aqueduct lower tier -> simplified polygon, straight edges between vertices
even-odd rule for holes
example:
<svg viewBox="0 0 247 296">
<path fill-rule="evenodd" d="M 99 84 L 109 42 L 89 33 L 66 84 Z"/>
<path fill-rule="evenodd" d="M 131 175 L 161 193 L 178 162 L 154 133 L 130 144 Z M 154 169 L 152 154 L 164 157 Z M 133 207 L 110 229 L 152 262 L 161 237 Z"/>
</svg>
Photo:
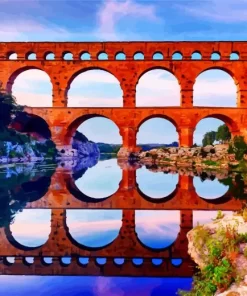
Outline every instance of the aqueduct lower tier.
<svg viewBox="0 0 247 296">
<path fill-rule="evenodd" d="M 203 118 L 210 116 L 221 119 L 228 125 L 233 135 L 240 134 L 246 138 L 247 92 L 247 42 L 1 42 L 0 47 L 0 80 L 4 88 L 11 92 L 13 83 L 18 75 L 29 69 L 40 69 L 49 75 L 52 86 L 53 107 L 44 109 L 34 108 L 28 108 L 27 111 L 40 116 L 48 122 L 52 133 L 53 140 L 58 144 L 68 144 L 72 133 L 85 119 L 95 116 L 104 116 L 114 121 L 117 125 L 123 138 L 123 147 L 132 151 L 136 151 L 136 134 L 141 123 L 152 117 L 163 117 L 171 121 L 176 127 L 179 134 L 180 146 L 188 146 L 192 145 L 193 131 L 197 123 Z M 100 69 L 112 74 L 117 78 L 123 93 L 123 108 L 118 108 L 68 108 L 68 91 L 73 80 L 81 73 L 93 69 Z M 136 88 L 140 78 L 147 72 L 154 69 L 165 69 L 175 76 L 180 86 L 180 107 L 144 108 L 136 107 Z M 236 85 L 236 108 L 199 108 L 193 106 L 193 88 L 197 77 L 202 73 L 211 69 L 219 69 L 224 71 L 232 77 Z M 17 59 L 13 60 L 11 55 L 17 53 Z M 47 58 L 53 53 L 53 60 Z M 67 54 L 71 55 L 69 59 L 66 58 Z M 31 54 L 36 59 L 30 59 Z M 122 56 L 121 61 L 119 57 L 120 52 Z M 85 54 L 89 54 L 86 61 Z M 138 53 L 140 58 L 135 59 Z M 194 54 L 198 54 L 196 60 Z"/>
<path fill-rule="evenodd" d="M 142 123 L 151 118 L 158 117 L 164 118 L 173 123 L 177 130 L 179 137 L 179 145 L 185 147 L 189 147 L 193 145 L 193 134 L 197 124 L 202 118 L 213 117 L 223 120 L 228 126 L 233 136 L 236 135 L 243 135 L 247 141 L 247 108 L 207 108 L 203 107 L 183 108 L 181 107 L 153 108 L 85 108 L 75 107 L 71 108 L 67 107 L 52 107 L 48 108 L 26 108 L 26 112 L 37 115 L 44 119 L 48 124 L 50 128 L 52 136 L 52 140 L 59 146 L 66 145 L 70 145 L 72 136 L 81 123 L 92 117 L 104 117 L 110 119 L 118 126 L 123 145 L 122 150 L 130 152 L 138 151 L 136 140 L 137 133 L 139 128 Z"/>
</svg>

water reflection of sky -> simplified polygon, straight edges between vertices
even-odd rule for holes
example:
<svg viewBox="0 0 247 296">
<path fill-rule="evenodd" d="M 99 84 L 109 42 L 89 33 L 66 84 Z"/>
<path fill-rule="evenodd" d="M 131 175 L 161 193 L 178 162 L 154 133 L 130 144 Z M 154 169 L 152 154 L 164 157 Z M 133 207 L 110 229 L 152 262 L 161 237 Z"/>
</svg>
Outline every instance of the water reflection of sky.
<svg viewBox="0 0 247 296">
<path fill-rule="evenodd" d="M 136 176 L 138 185 L 139 185 L 139 189 L 146 195 L 153 198 L 160 198 L 165 197 L 172 193 L 175 189 L 178 182 L 178 174 L 164 174 L 163 172 L 159 172 L 155 173 L 146 169 L 145 167 L 141 167 L 143 168 L 137 170 Z"/>
<path fill-rule="evenodd" d="M 72 276 L 68 277 L 62 276 L 63 277 L 53 276 L 0 276 L 0 295 L 15 296 L 31 295 L 44 296 L 77 296 L 81 295 L 86 296 L 134 296 L 138 295 L 147 296 L 159 296 L 163 295 L 170 296 L 175 296 L 178 288 L 190 290 L 192 279 L 188 278 L 141 278 L 119 277 L 92 277 Z"/>
<path fill-rule="evenodd" d="M 194 177 L 193 180 L 193 182 L 196 192 L 200 197 L 208 199 L 215 199 L 222 196 L 228 191 L 229 187 L 230 186 L 226 186 L 218 181 L 219 180 L 215 178 L 213 181 L 207 179 L 202 182 L 200 178 L 201 177 Z"/>
<path fill-rule="evenodd" d="M 100 161 L 93 167 L 88 169 L 82 177 L 78 179 L 75 183 L 78 189 L 82 192 L 90 197 L 95 198 L 103 198 L 107 197 L 116 192 L 119 187 L 119 184 L 122 178 L 122 172 L 120 168 L 117 164 L 117 159 L 110 159 L 108 160 Z"/>
</svg>

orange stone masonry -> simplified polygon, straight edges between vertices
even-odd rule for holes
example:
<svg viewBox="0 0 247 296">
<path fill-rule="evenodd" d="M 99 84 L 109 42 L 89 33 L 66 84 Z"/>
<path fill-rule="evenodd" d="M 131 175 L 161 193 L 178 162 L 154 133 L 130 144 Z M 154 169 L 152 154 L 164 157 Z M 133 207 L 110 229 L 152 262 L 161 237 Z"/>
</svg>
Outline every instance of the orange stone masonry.
<svg viewBox="0 0 247 296">
<path fill-rule="evenodd" d="M 27 112 L 40 116 L 48 123 L 52 133 L 52 138 L 57 145 L 70 145 L 72 135 L 81 123 L 89 118 L 100 116 L 108 118 L 115 122 L 123 139 L 123 145 L 120 151 L 119 157 L 139 150 L 136 144 L 136 135 L 141 124 L 152 117 L 163 117 L 174 124 L 179 135 L 179 145 L 186 147 L 193 145 L 193 133 L 198 122 L 203 118 L 212 117 L 223 120 L 234 135 L 243 135 L 247 141 L 246 125 L 247 119 L 247 42 L 1 42 L 0 47 L 0 79 L 7 90 L 11 91 L 15 78 L 21 73 L 29 69 L 41 69 L 49 75 L 53 88 L 53 108 L 26 108 Z M 71 108 L 67 107 L 68 98 L 67 94 L 73 80 L 81 73 L 93 69 L 101 69 L 114 75 L 118 80 L 123 92 L 123 108 L 97 108 L 79 107 Z M 136 87 L 143 74 L 154 69 L 163 69 L 168 71 L 176 77 L 181 88 L 180 107 L 136 107 L 135 101 Z M 208 69 L 220 69 L 228 73 L 233 79 L 237 87 L 236 102 L 236 108 L 193 107 L 193 87 L 198 76 Z M 198 51 L 202 56 L 201 60 L 193 60 L 191 55 Z M 220 53 L 220 60 L 211 60 L 211 53 Z M 135 53 L 143 53 L 145 59 L 139 60 L 134 59 Z M 126 60 L 117 60 L 117 53 L 125 53 Z M 81 59 L 82 53 L 89 53 L 91 60 L 85 60 Z M 163 56 L 162 60 L 153 59 L 154 54 L 160 52 Z M 174 52 L 182 54 L 182 60 L 173 59 Z M 239 54 L 239 60 L 230 60 L 231 53 Z M 52 53 L 56 56 L 54 60 L 46 60 L 48 53 Z M 71 53 L 74 60 L 65 60 L 65 53 Z M 106 53 L 109 60 L 100 60 L 100 53 Z M 30 53 L 36 53 L 36 60 L 28 60 Z M 9 58 L 12 53 L 17 53 L 17 60 L 10 60 Z"/>
</svg>

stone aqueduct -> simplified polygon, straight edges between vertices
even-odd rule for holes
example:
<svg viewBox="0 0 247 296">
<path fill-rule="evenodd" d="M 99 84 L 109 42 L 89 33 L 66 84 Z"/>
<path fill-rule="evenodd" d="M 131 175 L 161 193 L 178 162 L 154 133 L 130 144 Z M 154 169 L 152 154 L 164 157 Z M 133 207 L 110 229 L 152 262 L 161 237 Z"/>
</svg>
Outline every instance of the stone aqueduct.
<svg viewBox="0 0 247 296">
<path fill-rule="evenodd" d="M 239 134 L 247 138 L 246 126 L 247 120 L 247 42 L 103 42 L 8 42 L 0 44 L 0 79 L 7 90 L 11 91 L 15 78 L 21 73 L 29 69 L 39 69 L 44 71 L 49 75 L 53 88 L 53 107 L 45 108 L 26 108 L 27 112 L 40 116 L 49 124 L 53 139 L 57 145 L 69 145 L 74 131 L 81 123 L 91 117 L 102 116 L 111 119 L 118 127 L 123 140 L 123 151 L 134 151 L 138 150 L 136 143 L 136 135 L 141 124 L 152 117 L 163 117 L 174 124 L 179 135 L 180 146 L 191 146 L 193 142 L 193 133 L 198 122 L 202 119 L 208 117 L 213 117 L 223 120 L 229 127 L 233 135 Z M 123 107 L 107 108 L 67 107 L 68 98 L 67 94 L 73 79 L 81 73 L 92 69 L 102 69 L 114 75 L 118 80 L 123 92 Z M 193 107 L 193 86 L 198 75 L 209 69 L 220 69 L 228 73 L 234 80 L 237 87 L 237 108 Z M 180 86 L 180 107 L 136 107 L 135 100 L 136 87 L 143 74 L 154 69 L 165 69 L 176 77 Z M 143 53 L 144 60 L 134 60 L 135 53 Z M 192 53 L 201 53 L 201 59 L 197 60 L 192 59 Z M 216 53 L 220 55 L 220 60 L 211 60 L 212 53 Z M 152 58 L 156 52 L 162 54 L 163 58 L 159 60 Z M 232 53 L 239 54 L 239 60 L 233 60 L 229 58 Z M 70 52 L 73 56 L 73 60 L 64 60 L 64 56 Z M 55 60 L 47 60 L 47 54 L 54 53 Z M 90 60 L 82 60 L 84 53 L 90 53 Z M 100 54 L 107 53 L 108 60 L 100 60 Z M 126 60 L 117 60 L 118 53 L 123 53 Z M 17 53 L 17 60 L 10 60 L 10 54 Z M 29 54 L 36 53 L 36 60 L 29 60 Z M 181 54 L 182 60 L 173 59 L 175 53 Z"/>
<path fill-rule="evenodd" d="M 97 116 L 107 117 L 116 123 L 123 139 L 123 150 L 129 152 L 138 150 L 136 143 L 136 135 L 141 124 L 152 117 L 162 117 L 172 122 L 178 130 L 180 146 L 191 146 L 193 142 L 193 131 L 200 120 L 207 117 L 213 117 L 223 120 L 229 127 L 233 135 L 239 134 L 247 138 L 246 126 L 247 120 L 247 42 L 108 42 L 104 43 L 96 42 L 87 43 L 75 42 L 36 42 L 12 42 L 8 43 L 0 43 L 0 79 L 7 91 L 11 91 L 15 78 L 21 73 L 29 69 L 41 69 L 49 75 L 53 88 L 53 108 L 26 108 L 27 112 L 40 116 L 48 123 L 53 139 L 57 145 L 69 145 L 73 133 L 81 123 L 89 118 Z M 239 208 L 239 203 L 227 195 L 223 197 L 227 204 L 207 203 L 194 192 L 191 180 L 188 176 L 181 176 L 176 190 L 168 198 L 155 203 L 143 197 L 135 181 L 135 170 L 123 170 L 123 177 L 118 191 L 110 197 L 97 203 L 86 203 L 81 196 L 77 195 L 70 178 L 66 178 L 58 172 L 53 176 L 51 185 L 46 195 L 39 200 L 28 204 L 27 208 L 52 208 L 51 233 L 46 244 L 38 248 L 30 249 L 19 245 L 13 238 L 9 229 L 0 231 L 0 256 L 4 260 L 0 266 L 0 274 L 100 275 L 143 276 L 189 276 L 193 275 L 192 262 L 187 253 L 187 243 L 186 234 L 192 227 L 193 212 L 191 206 L 198 210 L 220 209 L 233 210 Z M 90 250 L 77 245 L 70 237 L 66 223 L 66 208 L 102 208 L 123 209 L 122 226 L 118 237 L 113 243 L 100 250 Z M 91 69 L 102 69 L 112 74 L 119 80 L 123 93 L 123 108 L 107 108 L 67 107 L 67 96 L 70 85 L 74 78 L 81 73 Z M 150 209 L 175 209 L 180 204 L 180 231 L 174 244 L 168 249 L 155 251 L 144 247 L 137 238 L 135 231 L 135 210 L 139 208 Z M 141 76 L 151 69 L 164 69 L 175 75 L 180 85 L 181 97 L 179 107 L 157 107 L 151 108 L 136 107 L 135 100 L 136 87 Z M 209 69 L 221 69 L 231 75 L 237 85 L 237 108 L 228 108 L 193 107 L 193 86 L 198 75 Z M 137 254 L 144 259 L 140 267 L 132 263 L 132 259 Z M 182 265 L 178 268 L 170 262 L 172 257 L 182 258 Z M 71 263 L 67 266 L 61 262 L 61 256 L 71 256 Z M 90 256 L 88 265 L 80 264 L 79 256 Z M 163 263 L 158 266 L 152 265 L 152 258 L 163 258 Z M 120 266 L 113 261 L 117 257 L 126 257 L 124 264 Z M 107 257 L 107 264 L 101 265 L 96 262 L 97 257 Z M 191 55 L 196 52 L 201 54 L 202 60 L 192 60 Z M 90 53 L 91 60 L 81 60 L 81 53 Z M 135 53 L 143 53 L 145 60 L 134 60 Z M 42 260 L 48 256 L 54 257 L 51 266 Z M 117 53 L 125 53 L 126 60 L 116 60 Z M 173 53 L 180 53 L 183 60 L 172 60 Z M 210 60 L 213 52 L 220 54 L 220 60 Z M 16 256 L 15 264 L 8 263 L 7 256 Z M 64 60 L 65 53 L 73 53 L 73 60 Z M 108 60 L 99 60 L 99 55 L 104 52 L 108 55 Z M 154 53 L 162 53 L 163 59 L 153 60 Z M 239 60 L 230 60 L 231 53 L 238 53 Z M 45 59 L 49 53 L 54 53 L 56 59 L 50 60 Z M 24 260 L 30 256 L 34 256 L 34 262 L 30 264 Z M 9 56 L 17 52 L 18 60 L 10 60 Z M 36 60 L 28 60 L 30 53 L 36 53 Z"/>
</svg>

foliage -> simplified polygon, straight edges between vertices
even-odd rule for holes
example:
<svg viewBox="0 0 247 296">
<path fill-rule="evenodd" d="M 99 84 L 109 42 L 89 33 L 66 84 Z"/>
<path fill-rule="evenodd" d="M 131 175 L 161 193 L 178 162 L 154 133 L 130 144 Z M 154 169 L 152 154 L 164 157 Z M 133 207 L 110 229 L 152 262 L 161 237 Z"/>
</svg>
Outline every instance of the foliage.
<svg viewBox="0 0 247 296">
<path fill-rule="evenodd" d="M 12 120 L 17 112 L 23 110 L 23 107 L 18 105 L 17 105 L 15 97 L 10 94 L 6 93 L 1 87 L 3 86 L 1 84 L 0 86 L 0 130 L 4 130 L 5 128 L 9 126 L 12 121 Z"/>
<path fill-rule="evenodd" d="M 229 142 L 231 138 L 231 134 L 227 125 L 226 124 L 222 124 L 224 125 L 219 126 L 217 131 L 216 134 L 216 141 L 220 141 L 221 143 L 225 143 Z"/>
<path fill-rule="evenodd" d="M 214 131 L 209 131 L 211 132 L 207 132 L 204 136 L 203 140 L 202 141 L 202 145 L 205 146 L 209 145 L 213 145 L 213 144 L 216 139 L 216 132 Z"/>
<path fill-rule="evenodd" d="M 210 166 L 214 166 L 218 165 L 218 162 L 210 160 L 206 160 L 201 162 L 204 164 Z"/>
<path fill-rule="evenodd" d="M 219 126 L 217 130 L 218 131 L 211 131 L 206 133 L 203 138 L 202 143 L 203 146 L 210 145 L 214 145 L 212 144 L 216 141 L 218 141 L 222 143 L 227 143 L 229 142 L 231 138 L 231 134 L 227 125 L 226 124 L 222 124 L 224 125 Z"/>
<path fill-rule="evenodd" d="M 244 154 L 247 154 L 247 145 L 244 140 L 244 137 L 242 136 L 235 136 L 231 142 L 230 142 L 229 146 L 228 153 L 234 153 L 237 160 L 241 160 L 242 159 Z"/>
<path fill-rule="evenodd" d="M 200 250 L 200 255 L 205 265 L 196 275 L 194 278 L 193 286 L 191 291 L 179 291 L 179 295 L 188 296 L 210 296 L 214 295 L 216 291 L 222 292 L 229 288 L 229 287 L 234 281 L 238 281 L 242 278 L 236 272 L 234 262 L 239 252 L 239 244 L 247 242 L 247 234 L 238 234 L 236 230 L 236 226 L 219 226 L 214 236 L 212 235 L 209 230 L 200 225 L 194 228 L 195 233 L 194 240 L 195 249 Z"/>
</svg>

